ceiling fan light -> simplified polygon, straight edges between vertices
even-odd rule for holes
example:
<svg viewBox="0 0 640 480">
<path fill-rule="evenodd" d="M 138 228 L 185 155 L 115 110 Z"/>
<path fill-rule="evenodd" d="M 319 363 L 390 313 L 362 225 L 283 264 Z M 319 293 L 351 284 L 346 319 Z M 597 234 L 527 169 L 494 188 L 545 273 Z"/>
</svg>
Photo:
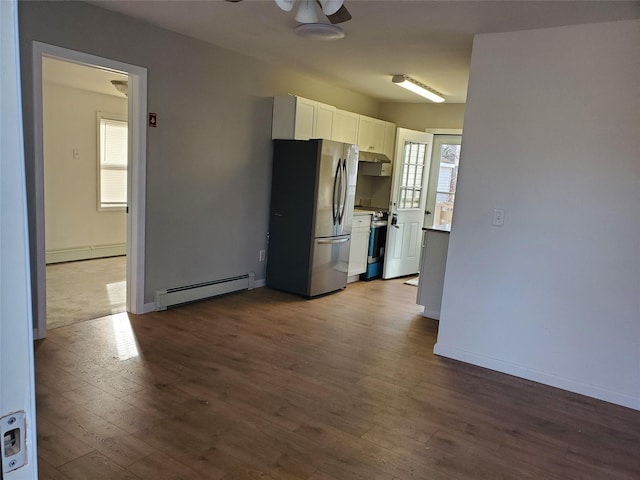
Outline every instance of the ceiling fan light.
<svg viewBox="0 0 640 480">
<path fill-rule="evenodd" d="M 293 7 L 294 3 L 295 0 L 275 0 L 275 2 L 278 6 L 278 7 L 284 11 L 291 11 Z"/>
<path fill-rule="evenodd" d="M 301 0 L 295 20 L 301 23 L 318 23 L 315 5 L 315 0 Z"/>
<path fill-rule="evenodd" d="M 344 38 L 345 34 L 341 28 L 335 25 L 320 23 L 305 23 L 297 26 L 295 29 L 295 33 L 299 36 L 306 38 L 325 41 L 330 40 L 334 40 Z"/>
<path fill-rule="evenodd" d="M 342 6 L 345 0 L 319 0 L 325 15 L 332 15 L 336 13 Z"/>
<path fill-rule="evenodd" d="M 415 93 L 436 103 L 442 103 L 446 99 L 429 87 L 414 79 L 405 75 L 394 75 L 392 79 L 393 83 Z"/>
<path fill-rule="evenodd" d="M 111 83 L 115 88 L 118 92 L 128 97 L 128 81 L 122 80 L 111 80 Z"/>
</svg>

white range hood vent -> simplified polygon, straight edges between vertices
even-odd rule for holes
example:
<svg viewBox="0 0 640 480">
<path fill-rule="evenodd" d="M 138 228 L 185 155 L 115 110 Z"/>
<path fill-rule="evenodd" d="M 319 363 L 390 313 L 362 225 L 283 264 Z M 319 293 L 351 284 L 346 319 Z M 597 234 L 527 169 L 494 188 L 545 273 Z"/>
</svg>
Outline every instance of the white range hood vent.
<svg viewBox="0 0 640 480">
<path fill-rule="evenodd" d="M 359 155 L 359 162 L 378 163 L 391 163 L 391 160 L 385 154 L 373 152 L 365 151 L 360 150 Z"/>
</svg>

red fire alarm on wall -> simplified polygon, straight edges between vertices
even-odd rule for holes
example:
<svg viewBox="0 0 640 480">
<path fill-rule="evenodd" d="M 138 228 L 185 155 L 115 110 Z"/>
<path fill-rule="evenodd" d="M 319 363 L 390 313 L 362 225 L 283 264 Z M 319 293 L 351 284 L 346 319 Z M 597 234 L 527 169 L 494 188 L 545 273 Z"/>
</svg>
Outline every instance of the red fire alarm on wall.
<svg viewBox="0 0 640 480">
<path fill-rule="evenodd" d="M 149 127 L 154 127 L 154 129 L 157 125 L 157 118 L 156 113 L 151 113 L 150 111 L 149 116 Z"/>
</svg>

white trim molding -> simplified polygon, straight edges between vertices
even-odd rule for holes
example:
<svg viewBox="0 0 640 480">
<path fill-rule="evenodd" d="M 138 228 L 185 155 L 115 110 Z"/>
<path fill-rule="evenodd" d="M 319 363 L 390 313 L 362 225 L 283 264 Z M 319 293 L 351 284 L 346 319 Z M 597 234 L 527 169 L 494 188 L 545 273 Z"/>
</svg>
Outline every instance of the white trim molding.
<svg viewBox="0 0 640 480">
<path fill-rule="evenodd" d="M 126 309 L 129 313 L 140 314 L 145 312 L 144 295 L 146 185 L 146 155 L 147 77 L 147 68 L 129 64 L 40 42 L 34 41 L 33 46 L 34 151 L 35 159 L 35 195 L 36 225 L 35 229 L 36 245 L 35 272 L 37 280 L 37 324 L 35 329 L 37 338 L 44 338 L 46 334 L 46 260 L 44 226 L 44 183 L 42 89 L 42 57 L 47 56 L 75 63 L 128 74 L 129 90 L 128 101 L 129 123 L 129 172 L 128 179 L 129 211 L 127 221 L 127 289 Z"/>
<path fill-rule="evenodd" d="M 453 129 L 433 128 L 425 128 L 425 133 L 430 133 L 436 135 L 462 135 L 463 131 L 462 129 Z"/>
<path fill-rule="evenodd" d="M 65 262 L 110 257 L 119 256 L 123 256 L 127 254 L 127 243 L 117 244 L 96 245 L 84 246 L 62 249 L 52 249 L 46 251 L 46 264 L 60 263 Z"/>
</svg>

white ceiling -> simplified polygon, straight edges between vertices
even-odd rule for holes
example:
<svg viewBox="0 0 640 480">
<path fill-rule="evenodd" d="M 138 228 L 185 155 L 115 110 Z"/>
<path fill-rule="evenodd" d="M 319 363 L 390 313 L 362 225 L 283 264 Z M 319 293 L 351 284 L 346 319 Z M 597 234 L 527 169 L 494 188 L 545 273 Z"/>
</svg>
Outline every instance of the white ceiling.
<svg viewBox="0 0 640 480">
<path fill-rule="evenodd" d="M 346 0 L 345 5 L 354 17 L 351 21 L 341 24 L 346 36 L 341 40 L 323 41 L 302 38 L 294 34 L 296 5 L 291 13 L 279 9 L 273 0 L 244 0 L 239 3 L 232 3 L 221 0 L 198 1 L 184 0 L 162 1 L 97 0 L 90 3 L 140 19 L 152 24 L 271 63 L 284 66 L 383 101 L 418 103 L 421 98 L 392 84 L 391 75 L 407 74 L 443 93 L 448 102 L 463 103 L 466 99 L 467 82 L 473 35 L 477 33 L 502 32 L 636 18 L 640 18 L 640 1 L 580 0 L 561 1 L 547 0 L 458 1 L 454 0 L 431 1 L 421 0 Z"/>
<path fill-rule="evenodd" d="M 43 83 L 50 83 L 105 94 L 124 98 L 123 94 L 119 93 L 111 83 L 111 80 L 127 80 L 128 76 L 116 72 L 55 59 L 44 57 L 42 62 L 43 78 Z"/>
</svg>

